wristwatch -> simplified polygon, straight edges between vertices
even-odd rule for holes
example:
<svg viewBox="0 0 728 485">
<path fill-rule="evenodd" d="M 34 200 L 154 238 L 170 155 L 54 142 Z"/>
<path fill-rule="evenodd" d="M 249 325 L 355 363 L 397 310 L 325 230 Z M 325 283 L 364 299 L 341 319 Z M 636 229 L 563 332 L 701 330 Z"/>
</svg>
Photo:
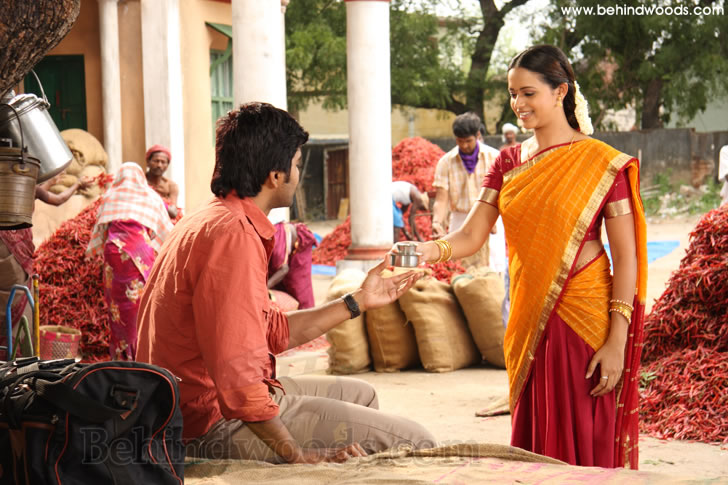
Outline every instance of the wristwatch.
<svg viewBox="0 0 728 485">
<path fill-rule="evenodd" d="M 350 292 L 342 297 L 342 299 L 346 305 L 350 313 L 350 319 L 353 319 L 361 315 L 361 312 L 358 304 Z"/>
</svg>

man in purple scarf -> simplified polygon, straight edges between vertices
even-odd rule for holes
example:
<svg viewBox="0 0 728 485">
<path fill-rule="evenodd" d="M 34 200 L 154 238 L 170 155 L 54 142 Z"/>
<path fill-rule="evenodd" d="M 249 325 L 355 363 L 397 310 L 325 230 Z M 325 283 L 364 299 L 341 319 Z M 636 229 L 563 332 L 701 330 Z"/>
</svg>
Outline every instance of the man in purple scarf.
<svg viewBox="0 0 728 485">
<path fill-rule="evenodd" d="M 433 235 L 438 238 L 456 230 L 461 226 L 478 196 L 486 169 L 495 159 L 499 153 L 496 149 L 477 141 L 482 124 L 480 119 L 475 113 L 469 112 L 457 116 L 453 123 L 453 133 L 457 145 L 441 158 L 437 165 L 433 185 L 436 190 L 436 195 L 433 211 Z"/>
</svg>

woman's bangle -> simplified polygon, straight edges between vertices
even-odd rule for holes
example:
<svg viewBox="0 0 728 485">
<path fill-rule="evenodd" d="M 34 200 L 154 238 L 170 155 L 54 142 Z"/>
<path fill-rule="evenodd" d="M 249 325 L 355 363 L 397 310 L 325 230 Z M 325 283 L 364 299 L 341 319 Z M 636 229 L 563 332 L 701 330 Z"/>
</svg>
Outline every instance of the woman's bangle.
<svg viewBox="0 0 728 485">
<path fill-rule="evenodd" d="M 611 302 L 610 305 L 610 310 L 614 309 L 616 310 L 620 310 L 626 312 L 631 315 L 633 312 L 633 308 L 629 305 L 622 302 Z"/>
<path fill-rule="evenodd" d="M 452 256 L 452 246 L 450 242 L 446 240 L 440 239 L 434 241 L 437 245 L 440 250 L 440 256 L 436 262 L 436 263 L 445 262 L 450 260 Z"/>
<path fill-rule="evenodd" d="M 632 312 L 629 312 L 621 308 L 614 307 L 610 307 L 609 312 L 610 313 L 615 312 L 620 314 L 625 317 L 629 325 L 630 323 L 631 325 L 631 320 Z"/>
<path fill-rule="evenodd" d="M 617 299 L 612 299 L 611 301 L 610 299 L 610 304 L 618 304 L 623 305 L 628 308 L 629 308 L 630 312 L 634 310 L 634 307 L 629 303 L 625 301 Z"/>
</svg>

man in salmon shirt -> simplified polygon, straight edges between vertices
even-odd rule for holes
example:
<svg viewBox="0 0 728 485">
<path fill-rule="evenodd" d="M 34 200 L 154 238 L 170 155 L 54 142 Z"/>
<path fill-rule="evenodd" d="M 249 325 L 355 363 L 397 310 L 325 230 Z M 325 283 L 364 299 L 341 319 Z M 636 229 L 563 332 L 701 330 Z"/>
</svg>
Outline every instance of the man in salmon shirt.
<svg viewBox="0 0 728 485">
<path fill-rule="evenodd" d="M 413 272 L 385 279 L 379 276 L 386 262 L 371 270 L 359 289 L 342 298 L 315 308 L 283 314 L 271 306 L 266 285 L 268 262 L 273 246 L 274 227 L 266 216 L 272 208 L 290 206 L 299 180 L 300 148 L 308 140 L 308 133 L 286 112 L 264 103 L 249 103 L 220 120 L 217 128 L 216 161 L 211 187 L 215 196 L 196 212 L 181 219 L 159 252 L 142 296 L 138 319 L 139 333 L 137 359 L 169 369 L 180 378 L 179 389 L 188 454 L 208 458 L 231 458 L 293 463 L 339 462 L 402 444 L 425 448 L 435 446 L 435 439 L 427 430 L 413 421 L 378 411 L 377 394 L 371 385 L 358 379 L 325 376 L 275 377 L 275 354 L 312 340 L 363 311 L 388 304 L 408 291 L 417 278 Z"/>
</svg>

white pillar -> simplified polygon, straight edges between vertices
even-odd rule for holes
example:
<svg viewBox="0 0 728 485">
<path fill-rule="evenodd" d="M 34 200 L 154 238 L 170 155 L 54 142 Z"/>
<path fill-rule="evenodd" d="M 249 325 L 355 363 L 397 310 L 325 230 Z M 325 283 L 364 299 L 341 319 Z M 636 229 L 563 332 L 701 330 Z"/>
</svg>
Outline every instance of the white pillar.
<svg viewBox="0 0 728 485">
<path fill-rule="evenodd" d="M 244 103 L 256 101 L 269 103 L 281 109 L 287 109 L 286 87 L 285 49 L 282 6 L 280 0 L 232 0 L 233 56 L 233 66 L 234 102 L 236 107 Z"/>
<path fill-rule="evenodd" d="M 109 173 L 115 173 L 122 163 L 122 132 L 121 121 L 122 111 L 121 107 L 120 64 L 118 24 L 118 0 L 98 0 L 100 34 L 103 120 L 104 126 L 104 145 L 109 159 L 107 168 Z"/>
<path fill-rule="evenodd" d="M 141 0 L 141 7 L 145 134 L 146 147 L 159 143 L 170 148 L 172 157 L 167 176 L 179 185 L 179 207 L 185 207 L 185 158 L 180 34 L 179 0 Z"/>
<path fill-rule="evenodd" d="M 256 101 L 269 103 L 281 109 L 287 110 L 284 15 L 287 0 L 232 0 L 233 58 L 233 88 L 234 104 L 236 108 L 242 104 Z M 290 219 L 289 208 L 276 208 L 270 212 L 269 217 L 273 222 Z"/>
<path fill-rule="evenodd" d="M 392 171 L 391 162 L 391 101 L 389 15 L 390 4 L 388 0 L 347 0 L 347 85 L 349 117 L 349 176 L 352 243 L 347 260 L 372 260 L 381 258 L 392 245 L 393 228 L 391 184 Z"/>
</svg>

